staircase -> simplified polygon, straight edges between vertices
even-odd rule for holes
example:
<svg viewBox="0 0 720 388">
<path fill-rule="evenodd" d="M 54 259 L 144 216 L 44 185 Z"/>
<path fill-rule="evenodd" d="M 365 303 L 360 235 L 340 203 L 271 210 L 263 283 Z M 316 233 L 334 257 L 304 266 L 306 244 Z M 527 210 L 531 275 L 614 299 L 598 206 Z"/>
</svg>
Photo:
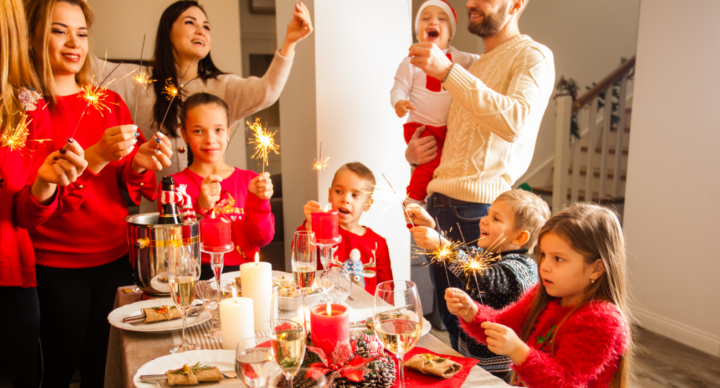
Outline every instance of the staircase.
<svg viewBox="0 0 720 388">
<path fill-rule="evenodd" d="M 635 61 L 634 57 L 624 63 L 586 93 L 573 102 L 571 97 L 565 96 L 556 98 L 556 139 L 554 163 L 552 169 L 552 184 L 533 186 L 533 191 L 550 201 L 553 214 L 578 201 L 588 201 L 615 208 L 621 215 L 624 202 L 629 148 L 629 136 L 632 111 L 632 78 Z M 571 134 L 572 115 L 576 115 L 580 139 Z M 604 91 L 605 101 L 597 97 Z M 619 120 L 613 124 L 612 115 L 617 116 Z M 607 98 L 613 95 L 614 88 L 616 92 L 613 98 Z"/>
</svg>

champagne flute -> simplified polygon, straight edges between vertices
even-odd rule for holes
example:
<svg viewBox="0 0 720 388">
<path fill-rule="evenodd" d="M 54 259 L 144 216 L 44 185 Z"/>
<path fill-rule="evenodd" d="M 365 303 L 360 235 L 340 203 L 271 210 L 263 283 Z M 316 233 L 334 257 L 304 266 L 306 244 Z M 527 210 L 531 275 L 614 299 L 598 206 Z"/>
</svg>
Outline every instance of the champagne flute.
<svg viewBox="0 0 720 388">
<path fill-rule="evenodd" d="M 352 291 L 352 283 L 349 272 L 341 268 L 335 267 L 320 272 L 319 282 L 324 291 L 323 300 L 327 302 L 340 304 L 346 300 Z"/>
<path fill-rule="evenodd" d="M 197 276 L 197 263 L 198 259 L 189 246 L 180 246 L 167 250 L 172 252 L 168 258 L 168 282 L 170 286 L 171 295 L 175 305 L 181 310 L 183 327 L 182 332 L 182 340 L 180 344 L 171 348 L 169 353 L 179 353 L 187 351 L 200 349 L 200 346 L 188 342 L 185 334 L 187 326 L 187 313 L 195 297 L 195 287 Z"/>
<path fill-rule="evenodd" d="M 373 322 L 377 336 L 387 349 L 397 355 L 400 379 L 399 388 L 405 388 L 403 356 L 414 347 L 420 339 L 422 331 L 422 308 L 416 285 L 409 281 L 386 281 L 377 285 L 375 293 Z"/>
<path fill-rule="evenodd" d="M 235 368 L 237 374 L 249 388 L 262 388 L 266 387 L 270 378 L 278 369 L 273 357 L 272 350 L 266 347 L 256 347 L 258 344 L 255 336 L 242 339 L 238 342 L 236 353 L 236 359 Z"/>
<path fill-rule="evenodd" d="M 315 234 L 311 231 L 304 230 L 302 231 L 296 231 L 294 235 L 292 250 L 292 257 L 291 261 L 294 280 L 296 284 L 304 289 L 308 289 L 313 285 L 317 263 L 316 259 L 317 253 L 317 246 L 315 240 Z"/>
<path fill-rule="evenodd" d="M 286 388 L 292 388 L 293 379 L 299 370 L 303 362 L 306 349 L 307 329 L 305 301 L 305 294 L 299 286 L 295 289 L 282 288 L 283 297 L 290 300 L 289 303 L 278 304 L 278 293 L 282 289 L 278 286 L 273 289 L 272 307 L 270 317 L 272 332 L 271 346 L 275 360 L 285 376 L 287 380 Z"/>
</svg>

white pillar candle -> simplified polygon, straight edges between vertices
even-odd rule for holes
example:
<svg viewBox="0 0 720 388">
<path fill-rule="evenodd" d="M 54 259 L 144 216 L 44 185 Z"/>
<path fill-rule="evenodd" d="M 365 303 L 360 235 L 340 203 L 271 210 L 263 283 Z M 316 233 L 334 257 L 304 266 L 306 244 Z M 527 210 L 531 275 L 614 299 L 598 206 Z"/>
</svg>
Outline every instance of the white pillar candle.
<svg viewBox="0 0 720 388">
<path fill-rule="evenodd" d="M 272 267 L 269 262 L 254 262 L 240 265 L 242 285 L 242 295 L 253 300 L 254 312 L 254 323 L 256 331 L 265 331 L 270 329 L 270 319 L 272 287 Z"/>
<path fill-rule="evenodd" d="M 245 338 L 251 337 L 255 335 L 255 329 L 254 320 L 250 314 L 253 310 L 253 300 L 245 297 L 235 297 L 222 300 L 219 304 L 221 327 L 221 336 L 223 349 L 230 350 L 235 350 L 239 341 Z"/>
</svg>

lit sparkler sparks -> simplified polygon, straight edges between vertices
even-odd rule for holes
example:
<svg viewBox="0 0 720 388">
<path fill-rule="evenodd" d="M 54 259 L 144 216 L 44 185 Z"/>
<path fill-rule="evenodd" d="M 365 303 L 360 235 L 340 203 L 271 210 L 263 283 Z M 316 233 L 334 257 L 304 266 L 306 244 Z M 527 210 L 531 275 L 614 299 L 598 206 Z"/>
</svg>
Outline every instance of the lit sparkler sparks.
<svg viewBox="0 0 720 388">
<path fill-rule="evenodd" d="M 87 103 L 86 110 L 88 106 L 89 107 L 93 107 L 102 117 L 103 111 L 107 110 L 110 113 L 110 109 L 105 102 L 108 96 L 107 93 L 107 88 L 99 86 L 87 85 L 82 85 L 82 92 L 77 96 L 83 100 Z"/>
<path fill-rule="evenodd" d="M 467 262 L 462 265 L 461 268 L 467 277 L 472 274 L 475 279 L 478 290 L 478 294 L 481 298 L 482 293 L 477 276 L 478 272 L 482 276 L 496 263 L 502 259 L 501 252 L 499 251 L 495 252 L 495 249 L 507 239 L 501 234 L 487 249 L 470 257 Z M 466 289 L 469 289 L 469 281 L 466 287 Z"/>
<path fill-rule="evenodd" d="M 268 157 L 270 152 L 274 152 L 275 154 L 279 154 L 279 145 L 275 143 L 274 136 L 277 131 L 272 132 L 268 132 L 262 125 L 259 117 L 255 119 L 255 123 L 246 122 L 249 127 L 253 132 L 254 138 L 250 139 L 249 144 L 254 145 L 255 151 L 252 157 L 254 159 L 263 159 L 262 168 L 264 174 L 264 168 L 268 163 Z"/>
<path fill-rule="evenodd" d="M 18 123 L 15 127 L 12 127 L 0 135 L 0 148 L 6 147 L 10 148 L 3 158 L 2 164 L 0 164 L 0 171 L 1 171 L 10 152 L 17 151 L 23 154 L 24 151 L 30 152 L 35 150 L 29 150 L 27 147 L 27 138 L 29 134 L 28 126 L 33 121 L 27 115 L 23 113 Z M 46 141 L 50 141 L 52 139 L 33 139 L 32 141 L 37 142 L 41 144 Z M 0 121 L 0 127 L 2 127 L 2 121 Z"/>
<path fill-rule="evenodd" d="M 151 78 L 149 74 L 144 71 L 140 71 L 133 79 L 136 84 L 141 85 L 147 85 L 151 83 L 155 82 L 155 80 Z"/>
<path fill-rule="evenodd" d="M 328 165 L 329 160 L 329 156 L 323 159 L 322 156 L 322 142 L 320 142 L 319 151 L 319 155 L 317 159 L 314 159 L 313 166 L 313 170 L 320 171 L 324 170 Z"/>
<path fill-rule="evenodd" d="M 165 86 L 162 93 L 165 94 L 167 99 L 171 101 L 176 97 L 178 93 L 178 89 L 173 83 L 171 78 L 168 78 L 165 83 Z"/>
</svg>

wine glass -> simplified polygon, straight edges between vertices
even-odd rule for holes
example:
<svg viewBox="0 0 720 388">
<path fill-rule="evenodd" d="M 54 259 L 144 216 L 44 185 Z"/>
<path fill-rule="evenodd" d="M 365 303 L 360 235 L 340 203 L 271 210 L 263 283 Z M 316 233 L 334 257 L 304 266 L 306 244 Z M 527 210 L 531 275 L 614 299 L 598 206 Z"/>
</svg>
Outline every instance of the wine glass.
<svg viewBox="0 0 720 388">
<path fill-rule="evenodd" d="M 255 347 L 258 345 L 256 336 L 246 338 L 242 339 L 237 343 L 235 369 L 238 377 L 242 378 L 246 385 L 251 388 L 262 388 L 267 386 L 270 378 L 278 370 L 277 365 L 274 361 L 272 350 L 268 347 Z"/>
<path fill-rule="evenodd" d="M 270 316 L 271 326 L 271 346 L 275 360 L 285 376 L 287 380 L 286 388 L 292 388 L 292 382 L 293 378 L 300 368 L 303 362 L 306 349 L 307 329 L 305 301 L 305 294 L 301 287 L 293 288 L 276 286 L 273 290 L 272 307 Z M 283 295 L 284 303 L 279 303 L 279 295 Z"/>
<path fill-rule="evenodd" d="M 320 271 L 319 282 L 324 291 L 323 300 L 326 302 L 342 304 L 348 297 L 352 290 L 352 283 L 349 272 L 341 268 L 336 267 Z"/>
<path fill-rule="evenodd" d="M 304 289 L 308 289 L 313 285 L 317 263 L 316 259 L 317 253 L 317 247 L 315 239 L 315 234 L 311 231 L 304 230 L 295 232 L 292 247 L 292 257 L 291 261 L 294 280 L 296 284 Z"/>
<path fill-rule="evenodd" d="M 377 285 L 374 300 L 373 326 L 378 337 L 385 347 L 397 356 L 400 378 L 400 388 L 405 388 L 403 356 L 416 345 L 422 335 L 422 308 L 416 285 L 409 281 L 386 281 Z"/>
<path fill-rule="evenodd" d="M 212 317 L 210 334 L 205 334 L 215 338 L 221 338 L 221 328 L 220 315 L 218 307 L 221 301 L 228 298 L 233 297 L 233 290 L 237 289 L 235 281 L 231 280 L 225 280 L 221 281 L 221 286 L 217 288 L 217 283 L 205 280 L 206 281 L 201 281 L 196 284 L 196 298 L 200 299 L 203 303 L 204 308 L 210 312 Z"/>
<path fill-rule="evenodd" d="M 167 250 L 172 253 L 168 256 L 168 281 L 170 288 L 172 298 L 175 304 L 181 310 L 183 327 L 182 334 L 182 340 L 180 344 L 170 349 L 170 353 L 178 353 L 187 351 L 200 349 L 199 345 L 188 342 L 185 334 L 187 326 L 187 313 L 195 297 L 197 273 L 197 262 L 199 259 L 193 252 L 190 246 L 180 246 Z"/>
</svg>

